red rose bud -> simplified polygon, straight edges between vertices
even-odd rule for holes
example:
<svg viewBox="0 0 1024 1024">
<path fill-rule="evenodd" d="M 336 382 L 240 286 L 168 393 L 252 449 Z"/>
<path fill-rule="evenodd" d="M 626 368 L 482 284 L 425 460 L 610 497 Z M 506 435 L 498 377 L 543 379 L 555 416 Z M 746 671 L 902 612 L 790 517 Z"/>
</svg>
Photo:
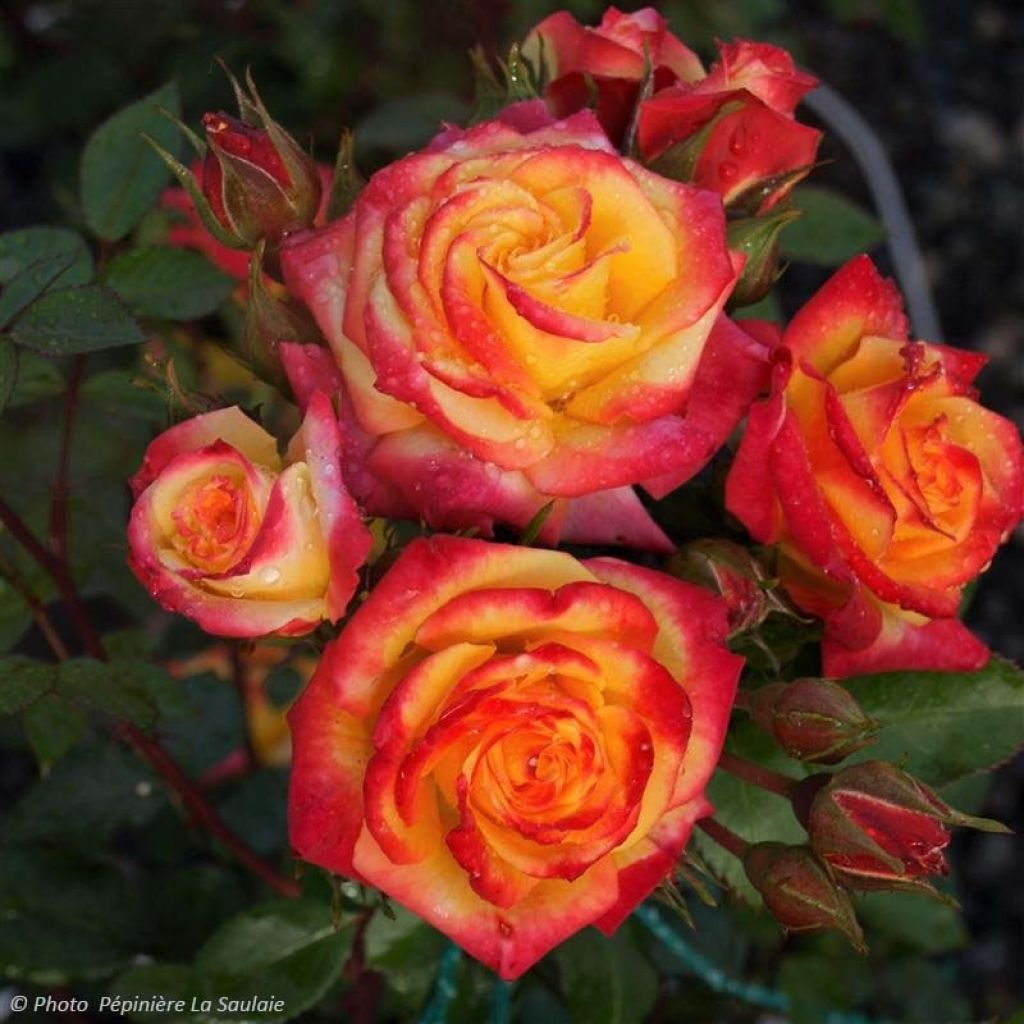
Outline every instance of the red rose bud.
<svg viewBox="0 0 1024 1024">
<path fill-rule="evenodd" d="M 314 162 L 283 129 L 270 119 L 263 106 L 257 108 L 263 126 L 258 127 L 222 113 L 208 113 L 203 117 L 209 147 L 203 166 L 202 191 L 218 221 L 247 247 L 252 248 L 262 239 L 274 246 L 286 232 L 311 226 L 320 204 L 321 182 Z"/>
<path fill-rule="evenodd" d="M 779 745 L 787 754 L 800 760 L 829 764 L 837 763 L 872 742 L 877 723 L 865 715 L 851 694 L 841 686 L 828 680 L 809 678 L 771 684 L 749 694 L 749 710 L 756 723 L 765 731 L 773 735 Z"/>
<path fill-rule="evenodd" d="M 745 262 L 738 281 L 730 298 L 730 307 L 735 308 L 754 304 L 766 296 L 779 277 L 779 237 L 783 228 L 800 216 L 800 211 L 793 209 L 784 209 L 761 217 L 746 217 L 729 223 L 727 234 L 729 250 L 744 255 Z"/>
<path fill-rule="evenodd" d="M 833 928 L 843 933 L 858 951 L 866 952 L 863 936 L 848 895 L 835 885 L 825 865 L 805 846 L 789 846 L 775 842 L 763 842 L 748 847 L 743 856 L 743 865 L 749 880 L 762 897 L 767 908 L 787 932 L 815 932 Z"/>
<path fill-rule="evenodd" d="M 728 622 L 732 633 L 743 631 L 761 623 L 774 606 L 765 587 L 766 578 L 762 567 L 744 547 L 725 540 L 700 540 L 685 545 L 669 560 L 668 568 L 672 575 L 712 590 L 723 598 L 728 608 Z"/>
<path fill-rule="evenodd" d="M 964 825 L 988 831 L 1008 831 L 998 822 L 963 815 L 949 807 L 929 788 L 888 762 L 872 761 L 842 769 L 817 795 L 811 803 L 807 825 L 812 847 L 845 886 L 860 889 L 916 889 L 936 894 L 924 878 L 948 873 L 944 852 L 950 840 L 949 825 Z"/>
</svg>

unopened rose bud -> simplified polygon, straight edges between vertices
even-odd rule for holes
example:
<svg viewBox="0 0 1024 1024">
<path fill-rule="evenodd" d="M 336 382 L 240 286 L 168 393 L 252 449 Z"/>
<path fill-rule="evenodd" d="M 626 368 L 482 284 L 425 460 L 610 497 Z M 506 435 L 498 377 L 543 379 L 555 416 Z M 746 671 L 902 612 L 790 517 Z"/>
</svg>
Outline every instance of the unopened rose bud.
<svg viewBox="0 0 1024 1024">
<path fill-rule="evenodd" d="M 949 873 L 944 852 L 950 841 L 950 825 L 964 825 L 988 831 L 1008 831 L 998 822 L 963 815 L 949 807 L 928 787 L 891 764 L 873 760 L 841 770 L 815 795 L 808 814 L 807 827 L 812 847 L 844 885 L 859 889 L 917 889 L 934 892 L 925 878 Z"/>
<path fill-rule="evenodd" d="M 273 246 L 286 232 L 311 226 L 320 204 L 321 182 L 314 161 L 259 107 L 264 124 L 260 128 L 222 113 L 208 113 L 203 118 L 209 147 L 203 166 L 202 191 L 218 221 L 248 247 L 252 248 L 262 239 Z"/>
<path fill-rule="evenodd" d="M 728 620 L 731 631 L 738 633 L 761 623 L 773 607 L 765 587 L 766 579 L 762 567 L 743 546 L 724 540 L 700 540 L 685 545 L 679 549 L 669 562 L 669 571 L 676 577 L 712 590 L 722 597 L 728 608 Z"/>
<path fill-rule="evenodd" d="M 750 712 L 756 723 L 765 731 L 771 734 L 786 753 L 800 760 L 828 764 L 837 763 L 873 741 L 872 733 L 878 725 L 865 715 L 852 695 L 841 686 L 828 680 L 807 678 L 788 682 L 773 683 L 753 692 L 749 697 Z"/>
<path fill-rule="evenodd" d="M 731 251 L 744 254 L 746 260 L 729 302 L 733 308 L 751 305 L 763 299 L 771 289 L 779 277 L 779 237 L 783 228 L 801 215 L 796 209 L 783 209 L 763 216 L 747 217 L 729 222 L 728 230 L 728 244 Z"/>
<path fill-rule="evenodd" d="M 786 931 L 799 933 L 835 929 L 841 931 L 858 951 L 865 951 L 863 935 L 853 909 L 849 896 L 836 886 L 824 865 L 807 846 L 790 846 L 775 842 L 765 842 L 749 846 L 743 855 L 743 863 L 748 879 L 762 897 L 767 908 Z"/>
</svg>

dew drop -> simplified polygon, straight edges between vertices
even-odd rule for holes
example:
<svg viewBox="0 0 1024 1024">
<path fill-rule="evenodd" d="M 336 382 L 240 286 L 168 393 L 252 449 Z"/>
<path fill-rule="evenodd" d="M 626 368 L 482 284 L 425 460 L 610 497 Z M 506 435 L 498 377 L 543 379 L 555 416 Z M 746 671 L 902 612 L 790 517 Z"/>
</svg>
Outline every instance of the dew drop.
<svg viewBox="0 0 1024 1024">
<path fill-rule="evenodd" d="M 276 567 L 266 567 L 260 571 L 260 580 L 266 584 L 273 584 L 278 582 L 281 577 L 281 573 Z"/>
<path fill-rule="evenodd" d="M 735 180 L 738 174 L 738 168 L 734 163 L 726 161 L 721 164 L 718 170 L 719 177 L 726 182 Z"/>
</svg>

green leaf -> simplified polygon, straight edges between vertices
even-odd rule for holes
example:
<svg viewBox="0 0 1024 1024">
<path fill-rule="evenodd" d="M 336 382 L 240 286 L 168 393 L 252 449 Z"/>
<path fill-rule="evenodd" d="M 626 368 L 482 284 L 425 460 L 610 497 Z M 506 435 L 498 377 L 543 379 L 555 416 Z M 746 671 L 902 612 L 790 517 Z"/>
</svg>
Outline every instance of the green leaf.
<svg viewBox="0 0 1024 1024">
<path fill-rule="evenodd" d="M 191 1009 L 193 999 L 198 997 L 197 982 L 192 967 L 182 964 L 149 964 L 132 968 L 115 979 L 107 992 L 111 1001 L 106 1007 L 112 1013 L 145 1024 L 184 1024 L 197 1021 L 198 1014 Z M 167 1001 L 164 1006 L 184 1002 L 185 1008 L 180 1010 L 175 1007 L 164 1009 L 150 1001 L 162 997 Z M 144 1009 L 148 1004 L 158 1007 L 150 1011 Z M 129 1008 L 139 1006 L 138 1010 Z"/>
<path fill-rule="evenodd" d="M 785 258 L 826 266 L 838 266 L 858 253 L 872 248 L 884 239 L 884 230 L 880 222 L 840 194 L 822 186 L 808 185 L 796 188 L 793 193 L 793 204 L 804 214 L 781 236 L 780 251 Z"/>
<path fill-rule="evenodd" d="M 45 355 L 62 355 L 84 353 L 139 343 L 146 339 L 136 322 L 125 309 L 115 293 L 101 286 L 87 285 L 81 287 L 50 292 L 31 305 L 13 324 L 10 334 L 16 342 Z"/>
<path fill-rule="evenodd" d="M 855 696 L 865 713 L 881 723 L 876 743 L 855 755 L 850 762 L 875 759 L 898 762 L 905 758 L 905 769 L 930 785 L 942 785 L 1005 761 L 1021 747 L 1024 730 L 1024 673 L 1010 662 L 994 656 L 985 668 L 974 673 L 914 672 L 888 673 L 845 679 L 844 684 Z"/>
<path fill-rule="evenodd" d="M 141 885 L 108 863 L 97 863 L 72 851 L 36 847 L 22 848 L 0 847 L 0 978 L 17 979 L 50 986 L 103 977 L 127 965 L 141 944 L 146 924 Z"/>
<path fill-rule="evenodd" d="M 626 1024 L 643 1021 L 653 1005 L 657 994 L 657 973 L 640 952 L 635 942 L 632 922 L 607 939 L 593 928 L 584 929 L 556 949 L 554 956 L 558 964 L 572 1020 L 578 1024 Z"/>
<path fill-rule="evenodd" d="M 262 1012 L 217 1009 L 209 1018 L 219 1021 L 251 1021 L 268 1022 L 289 1020 L 316 1004 L 338 976 L 350 952 L 353 934 L 351 923 L 335 930 L 328 905 L 309 901 L 274 901 L 254 906 L 219 929 L 198 954 L 196 968 L 204 990 L 222 1000 L 278 999 L 283 1003 L 283 1010 Z"/>
<path fill-rule="evenodd" d="M 12 341 L 0 335 L 0 416 L 4 412 L 15 390 L 18 374 L 18 353 Z"/>
<path fill-rule="evenodd" d="M 282 769 L 266 768 L 252 773 L 241 780 L 218 806 L 222 819 L 244 842 L 261 855 L 269 855 L 287 848 L 287 810 L 288 776 Z"/>
<path fill-rule="evenodd" d="M 44 226 L 21 229 L 0 234 L 0 285 L 6 285 L 19 274 L 40 260 L 70 253 L 72 258 L 61 279 L 62 286 L 71 287 L 90 283 L 93 275 L 93 262 L 91 253 L 84 240 L 77 233 L 65 228 Z"/>
<path fill-rule="evenodd" d="M 64 275 L 72 266 L 74 259 L 74 252 L 62 252 L 52 255 L 43 257 L 20 272 L 7 283 L 0 294 L 0 328 L 5 326 L 56 282 L 61 282 Z"/>
<path fill-rule="evenodd" d="M 181 136 L 175 124 L 159 111 L 160 106 L 177 115 L 181 114 L 177 86 L 171 81 L 143 99 L 121 109 L 100 126 L 89 140 L 83 153 L 81 167 L 81 199 L 88 224 L 99 237 L 109 241 L 120 239 L 133 228 L 156 200 L 169 175 L 163 162 L 142 138 L 144 132 L 175 155 L 181 150 Z"/>
<path fill-rule="evenodd" d="M 859 895 L 855 902 L 856 911 L 865 928 L 870 945 L 876 934 L 899 942 L 914 950 L 929 954 L 943 953 L 963 947 L 967 940 L 967 933 L 960 913 L 951 906 L 918 893 L 904 892 L 873 892 Z"/>
<path fill-rule="evenodd" d="M 172 721 L 167 722 L 162 731 L 164 744 L 183 768 L 191 775 L 198 776 L 245 744 L 245 724 L 237 693 L 231 684 L 219 678 L 210 671 L 178 682 L 177 691 L 188 703 Z"/>
<path fill-rule="evenodd" d="M 373 916 L 365 932 L 365 952 L 366 964 L 384 975 L 390 988 L 410 1006 L 419 1006 L 428 998 L 434 984 L 439 960 L 446 944 L 444 936 L 410 912 L 396 904 L 393 918 L 378 912 Z"/>
<path fill-rule="evenodd" d="M 57 666 L 16 655 L 0 659 L 0 714 L 10 714 L 26 708 L 52 689 L 56 681 L 57 673 Z"/>
<path fill-rule="evenodd" d="M 861 958 L 850 956 L 847 948 L 834 941 L 839 937 L 830 935 L 818 943 L 818 949 L 812 952 L 796 953 L 788 950 L 782 962 L 778 978 L 779 987 L 791 998 L 792 1005 L 788 1015 L 793 1024 L 819 1024 L 829 1018 L 829 1011 L 848 1011 L 865 999 L 870 998 L 873 986 L 869 965 Z"/>
<path fill-rule="evenodd" d="M 43 773 L 47 774 L 55 763 L 61 759 L 78 741 L 86 731 L 87 719 L 83 712 L 76 707 L 52 695 L 46 695 L 31 705 L 24 713 L 23 722 L 27 738 Z"/>
<path fill-rule="evenodd" d="M 154 725 L 158 717 L 157 708 L 144 680 L 150 675 L 161 672 L 158 668 L 141 661 L 130 660 L 103 662 L 83 658 L 66 662 L 61 665 L 57 685 L 57 694 L 84 709 L 100 712 L 147 729 Z"/>
<path fill-rule="evenodd" d="M 131 752 L 110 744 L 88 743 L 70 753 L 57 763 L 47 776 L 37 781 L 3 818 L 4 840 L 21 843 L 62 839 L 71 840 L 81 845 L 103 843 L 116 828 L 146 824 L 166 805 L 165 792 L 150 768 Z M 73 705 L 60 702 L 74 714 L 82 715 Z"/>
<path fill-rule="evenodd" d="M 0 344 L 10 344 L 17 356 L 17 371 L 13 393 L 9 400 L 9 407 L 16 408 L 41 400 L 51 398 L 63 392 L 65 388 L 65 380 L 58 365 L 54 362 L 25 349 L 19 350 L 11 344 L 9 339 L 4 339 Z"/>
<path fill-rule="evenodd" d="M 101 371 L 89 376 L 82 385 L 81 394 L 83 400 L 94 404 L 108 412 L 158 426 L 165 426 L 168 414 L 166 402 L 156 390 L 139 382 L 136 374 L 128 371 L 115 369 Z"/>
<path fill-rule="evenodd" d="M 718 769 L 714 774 L 707 789 L 707 796 L 715 808 L 715 819 L 751 843 L 772 840 L 787 843 L 806 842 L 805 834 L 795 817 L 788 799 L 750 784 Z M 740 756 L 794 777 L 802 777 L 807 773 L 801 764 L 782 753 L 771 737 L 757 729 L 748 719 L 733 722 L 726 743 L 726 749 Z M 702 832 L 695 830 L 692 841 L 698 853 L 719 879 L 733 891 L 751 904 L 760 905 L 762 900 L 748 880 L 739 860 L 712 841 Z"/>
<path fill-rule="evenodd" d="M 151 246 L 128 250 L 115 256 L 103 271 L 103 282 L 120 296 L 133 311 L 140 316 L 176 320 L 190 320 L 211 314 L 231 293 L 238 284 L 235 279 L 221 271 L 201 254 L 183 249 L 164 246 Z"/>
</svg>

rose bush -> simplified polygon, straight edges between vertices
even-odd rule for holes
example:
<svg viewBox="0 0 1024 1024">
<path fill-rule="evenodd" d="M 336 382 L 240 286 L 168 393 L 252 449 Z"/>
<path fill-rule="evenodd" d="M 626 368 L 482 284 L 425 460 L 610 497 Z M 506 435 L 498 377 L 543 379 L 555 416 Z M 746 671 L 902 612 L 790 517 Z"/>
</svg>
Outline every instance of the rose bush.
<svg viewBox="0 0 1024 1024">
<path fill-rule="evenodd" d="M 305 420 L 293 440 L 287 465 L 283 466 L 274 438 L 234 406 L 186 420 L 161 434 L 147 449 L 142 466 L 131 482 L 135 500 L 128 529 L 129 565 L 152 596 L 166 608 L 192 618 L 210 634 L 237 637 L 301 634 L 342 615 L 357 584 L 356 571 L 368 553 L 372 539 L 341 482 L 339 431 L 331 404 L 322 392 L 311 395 Z"/>
<path fill-rule="evenodd" d="M 837 676 L 900 668 L 977 669 L 987 661 L 988 651 L 956 617 L 963 587 L 984 569 L 1021 518 L 1024 501 L 1021 440 L 1013 424 L 978 404 L 972 383 L 985 357 L 936 344 L 909 341 L 900 295 L 866 257 L 857 257 L 835 274 L 795 317 L 780 339 L 771 397 L 754 405 L 727 484 L 727 505 L 760 543 L 778 545 L 780 577 L 800 607 L 825 619 L 824 674 Z"/>
<path fill-rule="evenodd" d="M 371 514 L 423 518 L 436 528 L 490 527 L 494 519 L 522 527 L 548 500 L 558 500 L 543 537 L 668 549 L 667 540 L 645 513 L 630 485 L 639 483 L 661 496 L 696 472 L 721 445 L 760 387 L 765 366 L 762 348 L 720 313 L 737 276 L 726 243 L 719 197 L 657 176 L 616 154 L 589 112 L 554 125 L 538 101 L 511 107 L 502 120 L 444 133 L 429 148 L 379 171 L 342 221 L 286 240 L 281 253 L 288 289 L 307 303 L 331 345 L 345 426 L 345 482 Z M 312 387 L 325 387 L 333 374 L 323 351 L 314 347 L 282 346 L 282 357 L 300 403 Z"/>
<path fill-rule="evenodd" d="M 312 681 L 289 715 L 295 747 L 290 798 L 290 836 L 295 851 L 308 861 L 377 887 L 427 920 L 505 978 L 515 978 L 562 940 L 590 923 L 609 934 L 672 869 L 696 820 L 712 812 L 703 792 L 722 744 L 742 660 L 726 651 L 726 607 L 708 591 L 609 557 L 580 562 L 564 553 L 437 536 L 412 542 L 325 652 Z"/>
</svg>

